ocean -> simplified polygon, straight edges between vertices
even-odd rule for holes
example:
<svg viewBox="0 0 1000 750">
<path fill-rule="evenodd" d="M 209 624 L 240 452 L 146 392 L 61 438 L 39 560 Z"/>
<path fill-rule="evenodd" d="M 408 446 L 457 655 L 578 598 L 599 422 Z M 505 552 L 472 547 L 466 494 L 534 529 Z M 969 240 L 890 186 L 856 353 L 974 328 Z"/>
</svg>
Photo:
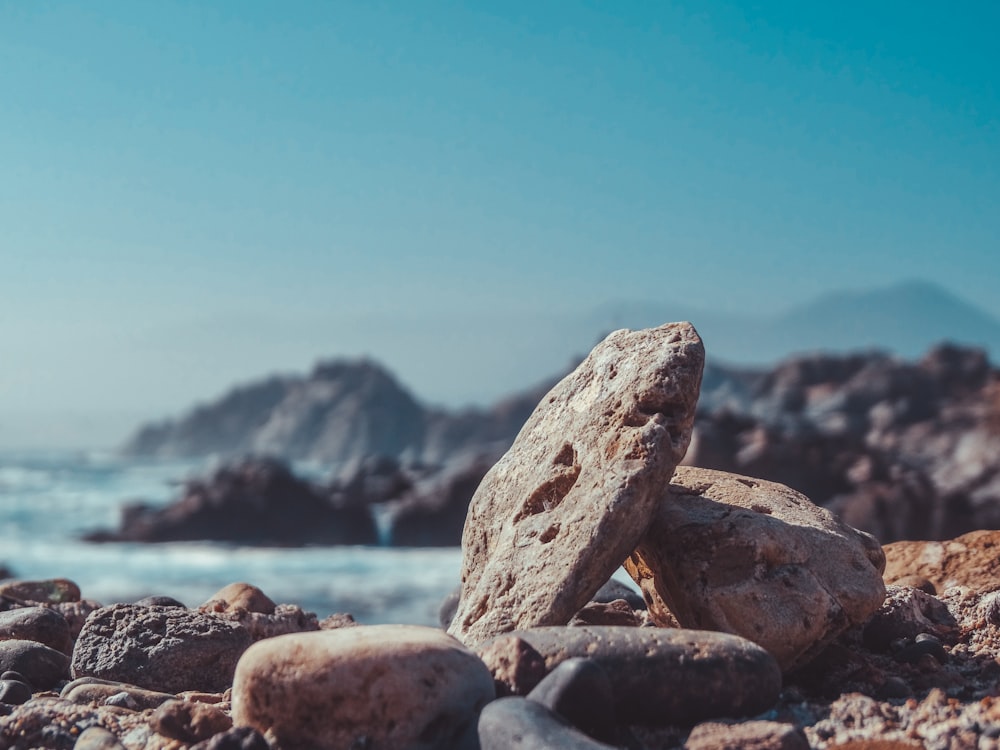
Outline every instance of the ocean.
<svg viewBox="0 0 1000 750">
<path fill-rule="evenodd" d="M 228 583 L 246 581 L 259 587 L 276 602 L 296 604 L 322 618 L 333 613 L 350 613 L 361 623 L 404 623 L 436 625 L 440 602 L 459 582 L 461 555 L 459 548 L 408 549 L 352 546 L 292 548 L 262 548 L 213 543 L 132 544 L 118 543 L 91 544 L 79 539 L 87 531 L 117 527 L 122 503 L 138 499 L 163 505 L 178 497 L 181 480 L 206 474 L 212 467 L 209 462 L 140 460 L 103 452 L 0 451 L 0 562 L 22 579 L 69 578 L 80 586 L 84 597 L 105 604 L 134 601 L 149 595 L 169 595 L 194 608 Z M 297 467 L 304 475 L 315 474 L 317 467 Z"/>
</svg>

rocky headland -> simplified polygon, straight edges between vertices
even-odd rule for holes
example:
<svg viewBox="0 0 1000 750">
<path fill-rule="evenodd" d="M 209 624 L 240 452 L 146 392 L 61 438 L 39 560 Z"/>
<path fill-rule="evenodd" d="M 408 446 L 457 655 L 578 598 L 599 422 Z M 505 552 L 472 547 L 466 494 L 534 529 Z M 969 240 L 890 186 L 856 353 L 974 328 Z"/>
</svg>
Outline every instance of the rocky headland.
<svg viewBox="0 0 1000 750">
<path fill-rule="evenodd" d="M 70 580 L 0 582 L 0 748 L 203 750 L 591 748 L 661 749 L 995 748 L 1000 744 L 1000 586 L 996 562 L 1000 531 L 981 530 L 943 541 L 880 542 L 786 484 L 691 463 L 697 460 L 699 388 L 707 378 L 701 341 L 689 323 L 609 335 L 576 369 L 544 395 L 508 449 L 480 481 L 469 504 L 462 535 L 463 566 L 457 594 L 443 605 L 441 628 L 395 625 L 357 626 L 348 613 L 320 619 L 292 604 L 277 604 L 250 583 L 231 584 L 195 608 L 161 596 L 127 604 L 90 602 Z M 743 381 L 756 400 L 788 393 L 802 419 L 774 424 L 757 414 L 765 437 L 820 434 L 819 440 L 863 432 L 868 440 L 889 419 L 875 406 L 900 397 L 889 382 L 822 409 L 829 389 L 809 370 L 791 374 L 782 386 Z M 912 413 L 899 407 L 900 445 L 920 448 L 919 425 L 944 424 L 995 405 L 975 402 L 994 380 L 992 370 L 976 374 L 963 352 L 943 351 L 912 367 L 910 384 L 958 380 L 968 386 L 964 398 L 923 398 Z M 371 492 L 394 493 L 395 469 L 374 465 L 353 477 Z M 971 451 L 925 467 L 929 483 L 939 482 Z M 622 562 L 644 595 L 641 600 L 608 579 Z M 743 395 L 724 408 L 702 397 L 702 413 L 730 419 Z M 867 415 L 849 430 L 825 419 L 832 413 Z M 986 425 L 965 423 L 972 434 L 990 437 Z M 848 491 L 863 472 L 845 467 Z M 966 491 L 986 486 L 964 474 Z"/>
</svg>

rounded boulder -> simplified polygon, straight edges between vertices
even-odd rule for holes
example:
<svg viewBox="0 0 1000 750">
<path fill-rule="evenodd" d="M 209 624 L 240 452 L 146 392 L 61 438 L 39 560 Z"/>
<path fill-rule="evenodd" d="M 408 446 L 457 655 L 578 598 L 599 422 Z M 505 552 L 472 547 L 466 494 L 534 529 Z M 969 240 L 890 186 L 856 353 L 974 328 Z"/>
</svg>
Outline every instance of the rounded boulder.
<svg viewBox="0 0 1000 750">
<path fill-rule="evenodd" d="M 233 719 L 236 726 L 250 726 L 263 733 L 285 750 L 367 747 L 383 750 L 425 750 L 449 748 L 476 726 L 480 710 L 494 697 L 493 677 L 481 660 L 456 640 L 436 628 L 400 625 L 377 625 L 279 636 L 255 643 L 238 662 L 233 687 Z"/>
</svg>

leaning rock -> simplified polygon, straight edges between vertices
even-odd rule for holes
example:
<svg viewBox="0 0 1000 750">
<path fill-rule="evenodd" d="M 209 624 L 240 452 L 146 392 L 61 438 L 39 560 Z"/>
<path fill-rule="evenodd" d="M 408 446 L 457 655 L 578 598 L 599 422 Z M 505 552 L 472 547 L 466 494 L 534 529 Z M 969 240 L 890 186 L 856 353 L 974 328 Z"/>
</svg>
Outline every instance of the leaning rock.
<svg viewBox="0 0 1000 750">
<path fill-rule="evenodd" d="M 675 323 L 637 332 L 615 331 L 596 347 L 582 364 L 549 392 L 525 424 L 510 450 L 487 474 L 471 502 L 463 534 L 462 595 L 449 632 L 473 645 L 505 631 L 534 626 L 565 624 L 606 581 L 635 546 L 651 520 L 660 488 L 667 483 L 689 444 L 704 360 L 704 346 L 689 323 Z"/>
<path fill-rule="evenodd" d="M 528 750 L 613 750 L 614 746 L 593 739 L 540 703 L 520 697 L 505 697 L 492 702 L 482 712 L 479 722 L 478 731 L 481 750 L 509 750 L 513 748 L 524 748 Z"/>
<path fill-rule="evenodd" d="M 1000 588 L 1000 530 L 981 530 L 968 533 L 951 540 L 942 542 L 924 541 L 901 541 L 883 546 L 886 558 L 885 582 L 896 583 L 909 576 L 916 576 L 930 581 L 938 592 L 957 585 L 981 591 L 987 591 Z"/>
<path fill-rule="evenodd" d="M 24 607 L 0 613 L 0 640 L 17 639 L 36 641 L 66 654 L 71 654 L 72 642 L 69 622 L 58 612 L 45 607 Z"/>
<path fill-rule="evenodd" d="M 885 559 L 875 539 L 838 521 L 833 515 L 784 485 L 727 473 L 684 466 L 678 468 L 658 506 L 654 520 L 625 566 L 649 600 L 651 614 L 656 624 L 710 630 L 733 633 L 750 639 L 772 652 L 785 672 L 804 665 L 845 629 L 866 619 L 883 603 L 885 592 L 881 574 Z"/>
<path fill-rule="evenodd" d="M 137 607 L 133 605 L 120 604 L 102 608 L 89 617 L 78 639 L 73 653 L 72 668 L 74 677 L 91 676 L 130 683 L 148 689 L 174 693 L 186 690 L 218 692 L 229 687 L 238 659 L 252 641 L 246 629 L 219 617 L 174 607 Z"/>
<path fill-rule="evenodd" d="M 687 724 L 715 717 L 751 715 L 767 709 L 777 700 L 782 683 L 779 666 L 767 651 L 746 639 L 729 634 L 679 629 L 583 626 L 579 627 L 541 627 L 505 634 L 482 646 L 481 657 L 496 677 L 506 665 L 493 663 L 494 655 L 505 653 L 498 645 L 509 640 L 522 640 L 543 656 L 547 670 L 572 657 L 590 657 L 603 668 L 611 683 L 617 715 L 625 723 L 656 725 Z"/>
<path fill-rule="evenodd" d="M 481 708 L 495 697 L 491 673 L 473 653 L 438 629 L 403 625 L 377 625 L 281 636 L 255 643 L 238 662 L 233 688 L 233 723 L 257 728 L 284 750 L 319 750 L 355 747 L 408 750 L 449 749 L 474 726 Z"/>
</svg>

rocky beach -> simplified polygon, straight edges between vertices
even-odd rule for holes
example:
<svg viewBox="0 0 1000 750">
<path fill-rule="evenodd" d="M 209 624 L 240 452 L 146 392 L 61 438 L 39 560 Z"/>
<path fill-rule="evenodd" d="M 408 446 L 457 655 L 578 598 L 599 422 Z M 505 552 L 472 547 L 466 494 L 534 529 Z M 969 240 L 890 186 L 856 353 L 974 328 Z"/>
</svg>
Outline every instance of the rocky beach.
<svg viewBox="0 0 1000 750">
<path fill-rule="evenodd" d="M 159 595 L 128 603 L 92 601 L 70 578 L 0 582 L 0 748 L 227 750 L 593 748 L 663 749 L 1000 748 L 1000 616 L 996 480 L 1000 473 L 998 376 L 980 352 L 942 345 L 914 364 L 879 355 L 803 357 L 765 373 L 706 366 L 702 341 L 689 323 L 651 329 L 613 332 L 564 378 L 485 411 L 455 415 L 424 410 L 373 367 L 319 367 L 311 378 L 251 387 L 172 424 L 145 429 L 130 444 L 131 451 L 259 453 L 285 445 L 281 459 L 327 460 L 337 470 L 327 483 L 301 480 L 275 459 L 248 458 L 185 485 L 177 502 L 160 507 L 132 504 L 117 528 L 90 531 L 92 541 L 109 543 L 209 539 L 278 545 L 375 543 L 386 524 L 388 543 L 448 544 L 461 529 L 462 582 L 440 608 L 440 627 L 399 624 L 359 625 L 349 612 L 320 617 L 294 603 L 277 603 L 252 582 L 233 582 L 197 604 Z M 641 593 L 610 579 L 622 564 Z M 243 420 L 220 418 L 238 402 Z M 359 431 L 365 444 L 343 440 Z"/>
</svg>

